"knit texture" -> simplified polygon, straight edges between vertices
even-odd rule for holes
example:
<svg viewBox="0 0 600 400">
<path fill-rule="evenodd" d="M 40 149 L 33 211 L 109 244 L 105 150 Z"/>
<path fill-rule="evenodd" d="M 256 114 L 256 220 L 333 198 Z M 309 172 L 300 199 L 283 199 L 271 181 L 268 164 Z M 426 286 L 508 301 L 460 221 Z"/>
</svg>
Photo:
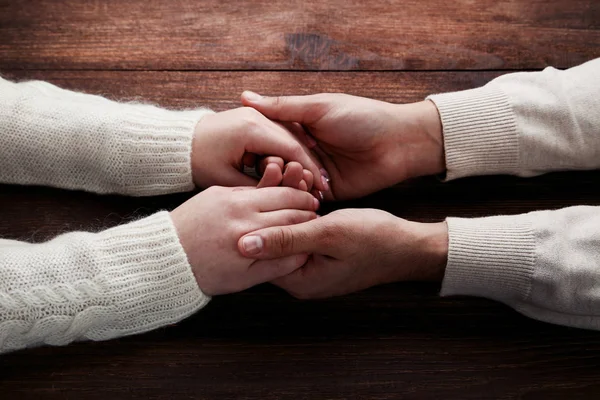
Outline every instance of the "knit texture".
<svg viewBox="0 0 600 400">
<path fill-rule="evenodd" d="M 533 227 L 525 217 L 499 216 L 495 217 L 469 219 L 447 218 L 449 234 L 449 249 L 447 267 L 441 292 L 443 296 L 458 294 L 485 297 L 510 304 L 526 301 L 530 294 L 535 258 L 535 243 Z"/>
<path fill-rule="evenodd" d="M 149 105 L 117 103 L 101 97 L 68 91 L 44 82 L 13 83 L 0 78 L 0 129 L 2 140 L 0 148 L 0 182 L 29 185 L 44 185 L 70 189 L 77 189 L 101 193 L 117 193 L 137 196 L 156 195 L 190 190 L 194 188 L 191 169 L 191 147 L 194 128 L 201 118 L 212 111 L 205 109 L 186 111 L 170 111 Z"/>
<path fill-rule="evenodd" d="M 465 91 L 428 96 L 438 107 L 443 128 L 448 180 L 475 175 L 508 174 L 529 177 L 553 171 L 568 170 L 586 170 L 600 168 L 600 145 L 597 139 L 600 131 L 600 98 L 600 58 L 564 71 L 546 67 L 545 71 L 507 74 L 495 79 L 483 87 Z"/>
<path fill-rule="evenodd" d="M 443 94 L 427 97 L 435 103 L 439 110 L 443 129 L 445 147 L 446 169 L 446 179 L 450 180 L 473 175 L 504 174 L 516 174 L 519 170 L 519 145 L 515 117 L 512 111 L 506 95 L 492 84 L 484 87 L 455 93 Z"/>
<path fill-rule="evenodd" d="M 177 322 L 203 307 L 210 299 L 199 289 L 168 212 L 161 212 L 147 218 L 98 233 L 75 232 L 62 235 L 47 243 L 31 244 L 12 241 L 0 241 L 0 353 L 43 344 L 63 345 L 80 340 L 104 340 L 143 332 Z"/>
<path fill-rule="evenodd" d="M 66 234 L 46 243 L 32 244 L 0 239 L 0 353 L 43 344 L 62 345 L 78 340 L 102 340 L 139 333 L 179 321 L 204 306 L 210 300 L 199 289 L 168 213 L 162 212 L 145 219 L 95 234 L 80 232 Z M 191 146 L 195 125 L 211 110 L 170 111 L 144 104 L 120 104 L 101 97 L 66 91 L 44 82 L 13 83 L 0 79 L 0 183 L 44 185 L 103 193 L 116 193 L 140 196 L 192 190 Z"/>
<path fill-rule="evenodd" d="M 541 72 L 508 74 L 498 78 L 481 88 L 461 92 L 430 96 L 439 110 L 442 122 L 449 180 L 465 176 L 492 174 L 512 174 L 520 176 L 530 176 L 557 170 L 595 169 L 600 166 L 600 59 L 563 71 L 548 68 Z M 448 218 L 449 238 L 449 254 L 441 294 L 480 296 L 503 302 L 530 317 L 549 322 L 583 328 L 600 329 L 600 207 L 572 207 L 555 211 L 543 211 L 520 215 L 470 219 Z"/>
</svg>

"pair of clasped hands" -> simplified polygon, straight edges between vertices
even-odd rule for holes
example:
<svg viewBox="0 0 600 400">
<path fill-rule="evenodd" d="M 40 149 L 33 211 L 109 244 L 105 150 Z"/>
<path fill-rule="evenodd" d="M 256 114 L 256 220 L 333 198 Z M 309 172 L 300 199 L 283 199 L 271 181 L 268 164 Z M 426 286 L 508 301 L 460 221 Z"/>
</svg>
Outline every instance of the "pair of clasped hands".
<svg viewBox="0 0 600 400">
<path fill-rule="evenodd" d="M 444 153 L 440 119 L 435 105 L 429 101 L 407 104 L 394 104 L 342 94 L 324 94 L 284 97 L 264 97 L 252 92 L 243 92 L 242 98 L 243 107 L 206 116 L 198 123 L 194 135 L 192 154 L 193 179 L 197 186 L 207 188 L 171 212 L 172 219 L 200 288 L 207 296 L 237 292 L 263 282 L 271 282 L 299 298 L 321 298 L 345 294 L 380 284 L 404 280 L 439 280 L 443 276 L 447 251 L 447 229 L 444 222 L 428 224 L 406 221 L 383 211 L 370 209 L 343 209 L 319 217 L 317 211 L 321 201 L 343 200 L 364 196 L 413 177 L 441 173 L 445 170 Z M 258 166 L 263 178 L 258 181 L 242 172 L 244 166 Z"/>
</svg>

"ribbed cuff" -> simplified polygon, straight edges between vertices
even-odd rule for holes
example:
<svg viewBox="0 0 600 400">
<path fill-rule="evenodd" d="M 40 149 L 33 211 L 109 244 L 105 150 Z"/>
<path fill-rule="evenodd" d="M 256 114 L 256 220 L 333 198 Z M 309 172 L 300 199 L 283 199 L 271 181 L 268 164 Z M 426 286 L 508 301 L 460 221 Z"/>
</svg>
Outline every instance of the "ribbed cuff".
<svg viewBox="0 0 600 400">
<path fill-rule="evenodd" d="M 518 216 L 503 216 L 471 219 L 447 218 L 449 233 L 449 248 L 448 261 L 441 291 L 441 296 L 458 295 L 466 295 L 483 297 L 510 304 L 516 301 L 524 301 L 529 296 L 535 259 L 535 243 L 533 227 L 525 214 Z"/>
<path fill-rule="evenodd" d="M 194 190 L 194 185 L 191 166 L 192 141 L 196 125 L 205 115 L 215 113 L 207 109 L 201 109 L 189 111 L 170 111 L 151 106 L 128 104 L 123 106 L 122 117 L 119 122 L 121 134 L 120 160 L 122 160 L 121 189 L 123 193 L 138 196 L 156 195 Z"/>
<path fill-rule="evenodd" d="M 95 281 L 109 297 L 106 301 L 113 311 L 111 323 L 101 324 L 85 336 L 95 340 L 104 340 L 120 336 L 140 333 L 177 322 L 194 313 L 208 303 L 210 297 L 204 294 L 198 286 L 169 214 L 165 212 L 160 212 L 144 219 L 107 230 L 98 234 L 98 260 L 102 266 L 102 274 Z"/>
<path fill-rule="evenodd" d="M 437 107 L 440 114 L 443 130 L 447 172 L 446 179 L 450 180 L 473 175 L 514 174 L 518 172 L 519 166 L 519 146 L 515 118 L 507 97 L 501 89 L 489 84 L 480 88 L 458 92 L 433 95 L 428 97 Z"/>
</svg>

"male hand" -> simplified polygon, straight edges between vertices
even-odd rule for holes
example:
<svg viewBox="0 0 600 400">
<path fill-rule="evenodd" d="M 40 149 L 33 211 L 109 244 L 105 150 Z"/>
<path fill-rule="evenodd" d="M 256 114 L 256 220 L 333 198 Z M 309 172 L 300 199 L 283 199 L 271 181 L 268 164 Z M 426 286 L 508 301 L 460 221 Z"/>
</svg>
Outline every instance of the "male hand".
<svg viewBox="0 0 600 400">
<path fill-rule="evenodd" d="M 245 257 L 263 260 L 285 258 L 300 254 L 310 254 L 307 264 L 286 276 L 277 279 L 273 282 L 296 297 L 304 299 L 329 297 L 353 292 L 376 285 L 398 281 L 421 280 L 442 280 L 446 263 L 448 244 L 447 228 L 445 222 L 428 224 L 411 222 L 396 217 L 384 211 L 367 209 L 343 209 L 313 220 L 295 225 L 267 228 L 252 232 L 240 238 L 238 245 L 239 250 Z"/>
<path fill-rule="evenodd" d="M 283 163 L 296 162 L 313 175 L 315 190 L 328 191 L 327 183 L 321 179 L 320 166 L 316 159 L 306 147 L 300 143 L 296 136 L 282 125 L 268 119 L 252 108 L 240 108 L 204 116 L 197 124 L 192 145 L 192 168 L 193 178 L 196 185 L 205 188 L 213 185 L 234 186 L 256 186 L 258 182 L 243 173 L 243 166 L 254 167 L 257 160 L 265 156 L 273 156 L 280 159 L 283 167 Z"/>
<path fill-rule="evenodd" d="M 321 94 L 305 96 L 275 97 L 263 97 L 252 92 L 244 92 L 241 99 L 243 104 L 254 108 L 272 120 L 299 123 L 311 133 L 304 134 L 303 143 L 317 153 L 330 177 L 331 193 L 325 193 L 326 198 L 345 199 L 360 197 L 385 188 L 409 178 L 444 172 L 445 166 L 441 123 L 435 105 L 429 101 L 399 105 L 343 94 Z M 315 174 L 315 183 L 321 178 Z"/>
</svg>

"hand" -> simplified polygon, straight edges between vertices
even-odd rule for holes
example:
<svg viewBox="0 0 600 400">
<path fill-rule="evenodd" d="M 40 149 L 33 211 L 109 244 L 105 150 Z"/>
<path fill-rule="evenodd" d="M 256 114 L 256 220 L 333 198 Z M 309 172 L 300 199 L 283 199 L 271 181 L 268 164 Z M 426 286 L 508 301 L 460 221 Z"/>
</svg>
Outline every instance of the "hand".
<svg viewBox="0 0 600 400">
<path fill-rule="evenodd" d="M 299 163 L 315 177 L 315 188 L 323 191 L 328 189 L 321 179 L 320 167 L 308 149 L 300 143 L 297 138 L 280 124 L 271 121 L 252 108 L 240 108 L 209 115 L 202 118 L 196 127 L 192 147 L 192 164 L 193 178 L 196 185 L 202 187 L 209 187 L 213 185 L 236 186 L 256 186 L 257 181 L 243 173 L 243 165 L 253 167 L 259 156 L 276 156 L 287 162 L 294 161 Z"/>
<path fill-rule="evenodd" d="M 237 250 L 237 242 L 242 235 L 255 230 L 272 226 L 302 223 L 316 218 L 315 212 L 318 207 L 318 201 L 309 193 L 290 188 L 273 187 L 260 189 L 248 187 L 236 188 L 229 188 L 213 186 L 192 198 L 171 212 L 171 216 L 199 287 L 206 295 L 217 295 L 240 291 L 250 287 L 288 274 L 305 263 L 308 256 L 300 254 L 271 261 L 255 261 L 242 257 Z"/>
<path fill-rule="evenodd" d="M 270 119 L 298 123 L 304 126 L 311 133 L 304 135 L 303 143 L 318 154 L 331 180 L 332 192 L 325 197 L 341 200 L 363 196 L 410 178 L 443 172 L 445 168 L 441 122 L 435 105 L 429 101 L 399 105 L 342 94 L 322 94 L 306 96 L 274 97 L 262 97 L 252 92 L 243 92 L 242 103 L 256 109 Z"/>
<path fill-rule="evenodd" d="M 407 221 L 380 210 L 362 209 L 343 209 L 305 223 L 291 226 L 267 228 L 250 233 L 239 239 L 238 246 L 240 253 L 247 257 L 264 260 L 302 254 L 311 254 L 306 264 L 285 277 L 273 281 L 298 299 L 321 298 L 346 294 L 376 285 L 398 281 L 419 280 L 442 280 L 447 259 L 448 236 L 445 222 L 428 224 Z M 259 244 L 245 249 L 246 243 Z"/>
</svg>

